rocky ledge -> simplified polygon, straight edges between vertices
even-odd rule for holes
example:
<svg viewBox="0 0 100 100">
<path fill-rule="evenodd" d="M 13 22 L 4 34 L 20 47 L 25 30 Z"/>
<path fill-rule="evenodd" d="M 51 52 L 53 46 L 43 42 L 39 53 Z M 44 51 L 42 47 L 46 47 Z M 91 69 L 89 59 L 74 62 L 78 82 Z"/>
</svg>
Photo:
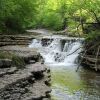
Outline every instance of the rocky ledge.
<svg viewBox="0 0 100 100">
<path fill-rule="evenodd" d="M 6 46 L 8 47 L 4 47 L 0 48 L 0 51 L 3 51 L 12 53 L 18 56 L 23 58 L 25 62 L 25 64 L 23 68 L 19 68 L 19 67 L 13 65 L 12 62 L 13 62 L 12 59 L 0 59 L 0 100 L 50 100 L 50 96 L 49 93 L 51 92 L 50 85 L 50 69 L 44 65 L 41 59 L 41 58 L 40 54 L 36 52 L 36 50 L 23 47 L 15 46 Z"/>
<path fill-rule="evenodd" d="M 16 35 L 0 35 L 0 46 L 14 45 L 25 45 L 23 46 L 28 45 L 29 45 L 34 37 L 30 36 Z"/>
</svg>

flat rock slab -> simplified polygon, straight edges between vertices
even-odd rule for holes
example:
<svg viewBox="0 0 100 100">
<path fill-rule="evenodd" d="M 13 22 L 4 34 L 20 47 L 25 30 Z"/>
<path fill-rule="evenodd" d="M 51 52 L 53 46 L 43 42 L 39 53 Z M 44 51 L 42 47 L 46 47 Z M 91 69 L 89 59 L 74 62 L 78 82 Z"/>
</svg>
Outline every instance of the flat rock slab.
<svg viewBox="0 0 100 100">
<path fill-rule="evenodd" d="M 2 76 L 7 75 L 15 73 L 18 69 L 16 67 L 13 67 L 9 68 L 4 68 L 0 69 L 0 77 L 4 77 Z"/>
<path fill-rule="evenodd" d="M 26 35 L 28 36 L 18 35 L 0 35 L 0 46 L 14 45 L 29 45 L 34 37 L 30 36 Z"/>
<path fill-rule="evenodd" d="M 28 47 L 23 47 L 23 46 L 3 46 L 3 47 L 0 47 L 0 49 L 1 51 L 4 50 L 4 51 L 13 51 L 13 52 L 19 52 L 19 53 L 29 53 L 29 52 L 33 52 L 34 54 L 38 54 L 36 52 L 37 49 L 33 49 Z M 35 53 L 34 53 L 35 52 Z"/>
<path fill-rule="evenodd" d="M 38 81 L 37 81 L 30 87 L 28 87 L 28 88 L 30 92 L 31 93 L 27 93 L 23 96 L 22 100 L 42 100 L 42 98 L 46 97 L 47 94 L 51 92 L 51 89 L 47 86 L 44 84 L 42 80 Z M 49 98 L 49 100 L 50 100 L 50 99 Z"/>
<path fill-rule="evenodd" d="M 23 57 L 25 61 L 25 62 L 29 62 L 31 60 L 39 60 L 40 54 L 41 53 L 37 52 L 37 49 L 33 49 L 28 47 L 16 46 L 4 46 L 0 48 L 0 51 L 5 51 L 13 53 L 20 57 Z"/>
<path fill-rule="evenodd" d="M 48 98 L 45 100 L 51 100 L 48 97 L 49 93 L 51 92 L 51 88 L 46 84 L 45 85 L 45 80 L 43 79 L 48 78 L 48 75 L 45 75 L 48 71 L 47 72 L 48 68 L 46 66 L 39 63 L 35 63 L 37 64 L 30 64 L 25 67 L 25 69 L 21 69 L 16 71 L 16 72 L 11 74 L 10 76 L 10 74 L 6 74 L 1 77 L 0 78 L 0 100 L 43 100 L 43 98 Z M 38 75 L 44 75 L 40 78 L 38 79 L 34 76 L 37 75 L 37 74 L 34 73 L 38 73 Z M 9 73 L 14 71 L 15 69 L 14 67 L 11 71 L 11 69 L 6 69 Z M 4 71 L 5 72 L 5 68 Z"/>
<path fill-rule="evenodd" d="M 7 87 L 6 86 L 16 82 L 22 79 L 28 78 L 28 77 L 32 76 L 32 73 L 38 72 L 42 71 L 41 72 L 45 71 L 45 69 L 44 65 L 38 64 L 33 64 L 26 66 L 26 68 L 22 70 L 17 71 L 17 72 L 11 75 L 6 75 L 2 77 L 0 77 L 0 89 Z"/>
</svg>

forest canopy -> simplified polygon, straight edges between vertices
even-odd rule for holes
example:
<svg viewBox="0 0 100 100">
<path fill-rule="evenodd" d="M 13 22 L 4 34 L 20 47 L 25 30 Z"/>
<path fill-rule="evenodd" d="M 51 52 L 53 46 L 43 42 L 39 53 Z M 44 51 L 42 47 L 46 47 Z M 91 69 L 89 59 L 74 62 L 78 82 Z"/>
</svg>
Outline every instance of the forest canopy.
<svg viewBox="0 0 100 100">
<path fill-rule="evenodd" d="M 18 31 L 25 31 L 26 29 L 37 28 L 45 28 L 53 30 L 63 30 L 67 28 L 71 29 L 75 30 L 73 29 L 81 30 L 81 32 L 87 32 L 91 25 L 94 27 L 98 28 L 99 25 L 100 27 L 100 0 L 0 0 L 0 30 L 1 32 Z"/>
</svg>

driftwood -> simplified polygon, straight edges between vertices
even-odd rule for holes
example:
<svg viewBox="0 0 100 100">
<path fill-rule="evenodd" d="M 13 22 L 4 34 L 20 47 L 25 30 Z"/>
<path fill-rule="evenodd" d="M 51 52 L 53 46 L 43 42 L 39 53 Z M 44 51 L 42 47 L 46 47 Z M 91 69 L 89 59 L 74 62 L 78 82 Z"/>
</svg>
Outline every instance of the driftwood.
<svg viewBox="0 0 100 100">
<path fill-rule="evenodd" d="M 78 71 L 81 64 L 82 63 L 83 63 L 84 58 L 87 62 L 85 62 L 86 64 L 91 66 L 92 65 L 92 67 L 94 67 L 96 71 L 99 69 L 98 66 L 98 60 L 100 63 L 100 60 L 98 56 L 99 56 L 100 47 L 99 46 L 97 52 L 96 57 L 90 56 L 92 55 L 87 55 L 87 50 L 88 52 L 91 48 L 92 49 L 97 46 L 97 44 L 93 46 L 88 49 L 86 49 L 81 57 L 81 59 L 76 70 L 76 73 Z M 69 56 L 76 52 L 81 48 L 83 47 L 80 47 L 71 53 L 66 56 Z M 94 63 L 94 64 L 90 64 L 93 63 Z M 89 63 L 90 61 L 91 63 Z M 88 61 L 89 61 L 89 62 L 88 62 Z"/>
<path fill-rule="evenodd" d="M 100 42 L 99 42 L 95 44 L 90 47 L 89 46 L 87 43 L 86 46 L 85 46 L 87 51 L 91 50 L 92 49 L 93 49 L 99 45 L 100 45 Z"/>
<path fill-rule="evenodd" d="M 76 73 L 78 71 L 81 64 L 83 60 L 83 58 L 81 58 L 81 59 L 76 70 Z M 87 50 L 85 50 L 85 53 L 84 51 L 83 56 L 85 56 Z"/>
<path fill-rule="evenodd" d="M 96 56 L 95 68 L 96 72 L 98 70 L 97 66 L 98 58 L 100 47 L 99 45 Z"/>
<path fill-rule="evenodd" d="M 69 56 L 78 51 L 78 50 L 82 48 L 83 47 L 80 47 L 73 52 L 67 55 L 68 56 Z"/>
<path fill-rule="evenodd" d="M 86 60 L 91 62 L 94 63 L 98 61 L 99 62 L 100 62 L 100 58 L 99 57 L 97 61 L 97 58 L 87 55 L 88 56 L 84 55 L 86 56 L 81 56 L 81 58 L 86 59 Z"/>
<path fill-rule="evenodd" d="M 83 60 L 82 59 L 81 63 L 89 66 L 97 71 L 100 70 L 100 46 L 99 45 L 100 43 L 96 43 L 96 44 L 88 48 L 88 50 L 86 47 L 86 51 L 85 55 L 82 55 L 81 57 Z M 94 51 L 96 52 L 90 55 L 89 54 L 88 56 L 89 52 L 94 52 Z"/>
</svg>

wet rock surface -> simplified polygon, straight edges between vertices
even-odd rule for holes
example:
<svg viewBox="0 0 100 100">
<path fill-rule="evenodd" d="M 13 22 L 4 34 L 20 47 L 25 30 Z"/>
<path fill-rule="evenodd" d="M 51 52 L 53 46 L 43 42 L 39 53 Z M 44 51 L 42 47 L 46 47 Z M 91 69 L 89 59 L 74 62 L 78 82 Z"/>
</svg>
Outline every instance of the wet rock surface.
<svg viewBox="0 0 100 100">
<path fill-rule="evenodd" d="M 4 51 L 11 52 L 15 54 L 20 57 L 23 57 L 25 61 L 25 67 L 21 69 L 19 69 L 15 66 L 12 66 L 11 61 L 6 59 L 0 60 L 1 63 L 3 61 L 3 65 L 5 61 L 9 61 L 7 63 L 8 67 L 4 67 L 3 68 L 2 63 L 0 66 L 1 66 L 0 69 L 0 100 L 50 100 L 50 98 L 49 93 L 51 92 L 50 85 L 50 69 L 48 68 L 43 64 L 41 64 L 41 58 L 40 54 L 33 49 L 25 48 L 27 47 L 11 46 L 0 47 L 0 51 Z"/>
</svg>

